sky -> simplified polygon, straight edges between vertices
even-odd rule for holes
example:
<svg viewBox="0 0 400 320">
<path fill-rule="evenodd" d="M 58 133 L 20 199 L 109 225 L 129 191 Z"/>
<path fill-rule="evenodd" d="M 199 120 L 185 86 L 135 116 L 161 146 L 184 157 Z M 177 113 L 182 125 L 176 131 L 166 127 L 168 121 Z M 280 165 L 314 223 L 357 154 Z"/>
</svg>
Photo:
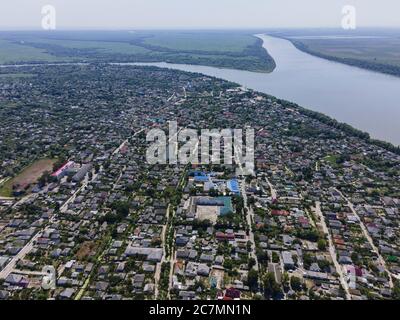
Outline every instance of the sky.
<svg viewBox="0 0 400 320">
<path fill-rule="evenodd" d="M 53 5 L 56 10 L 56 17 L 57 29 L 182 29 L 273 28 L 316 27 L 340 27 L 343 16 L 342 9 L 344 5 L 353 5 L 356 9 L 358 27 L 400 27 L 400 0 L 0 0 L 0 30 L 35 29 L 40 29 L 43 16 L 41 10 L 44 5 Z"/>
</svg>

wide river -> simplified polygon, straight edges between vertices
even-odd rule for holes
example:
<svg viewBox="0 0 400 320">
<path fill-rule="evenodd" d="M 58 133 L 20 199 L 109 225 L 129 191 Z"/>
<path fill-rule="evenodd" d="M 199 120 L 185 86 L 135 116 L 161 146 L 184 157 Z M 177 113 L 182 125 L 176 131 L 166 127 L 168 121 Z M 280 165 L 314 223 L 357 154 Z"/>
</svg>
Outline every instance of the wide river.
<svg viewBox="0 0 400 320">
<path fill-rule="evenodd" d="M 342 122 L 346 122 L 357 128 L 370 133 L 372 137 L 391 142 L 396 145 L 400 145 L 400 78 L 345 65 L 323 59 L 304 53 L 296 48 L 290 41 L 265 35 L 259 35 L 264 42 L 264 46 L 275 60 L 277 65 L 273 72 L 268 74 L 201 66 L 178 64 L 157 63 L 143 64 L 176 69 L 192 72 L 196 72 L 232 81 L 252 89 L 294 102 L 302 106 L 328 115 Z"/>
</svg>

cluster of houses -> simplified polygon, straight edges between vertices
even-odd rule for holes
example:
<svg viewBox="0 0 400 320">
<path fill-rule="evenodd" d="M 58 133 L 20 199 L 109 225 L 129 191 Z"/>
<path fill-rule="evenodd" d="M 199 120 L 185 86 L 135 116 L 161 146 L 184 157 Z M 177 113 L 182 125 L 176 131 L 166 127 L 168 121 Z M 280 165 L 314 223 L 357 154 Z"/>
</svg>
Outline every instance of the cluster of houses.
<svg viewBox="0 0 400 320">
<path fill-rule="evenodd" d="M 54 70 L 40 75 L 33 82 L 21 79 L 11 84 L 0 83 L 1 100 L 22 105 L 18 112 L 0 109 L 0 180 L 16 175 L 25 165 L 44 155 L 65 160 L 53 173 L 54 179 L 18 199 L 0 198 L 0 299 L 221 299 L 230 300 L 259 298 L 272 299 L 394 299 L 400 276 L 399 220 L 400 200 L 400 157 L 359 137 L 344 132 L 314 115 L 285 102 L 216 79 L 166 70 L 112 66 L 54 66 Z M 198 164 L 182 165 L 151 164 L 146 161 L 146 131 L 155 128 L 163 129 L 178 118 L 179 127 L 196 128 L 253 128 L 255 132 L 255 176 L 238 176 L 234 164 Z M 43 269 L 50 265 L 56 269 L 56 285 L 51 290 L 43 288 Z M 75 81 L 56 82 L 53 73 L 63 67 L 72 72 L 61 72 Z M 8 145 L 5 136 L 18 143 Z M 108 77 L 113 77 L 113 82 L 99 81 Z"/>
</svg>

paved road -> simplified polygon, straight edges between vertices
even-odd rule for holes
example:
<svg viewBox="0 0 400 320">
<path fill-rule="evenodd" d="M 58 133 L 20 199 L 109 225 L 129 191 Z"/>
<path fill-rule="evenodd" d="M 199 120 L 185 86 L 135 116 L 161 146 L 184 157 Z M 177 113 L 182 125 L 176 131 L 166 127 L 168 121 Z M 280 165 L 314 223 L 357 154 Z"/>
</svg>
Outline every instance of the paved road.
<svg viewBox="0 0 400 320">
<path fill-rule="evenodd" d="M 34 246 L 37 240 L 41 237 L 43 233 L 49 229 L 49 226 L 46 226 L 36 233 L 30 240 L 18 253 L 18 254 L 13 257 L 7 265 L 0 273 L 0 279 L 4 279 L 11 273 L 12 273 L 18 261 L 24 259 L 26 255 L 30 253 Z M 50 225 L 55 221 L 56 217 L 54 216 L 49 219 Z"/>
<path fill-rule="evenodd" d="M 42 234 L 49 227 L 46 227 L 35 234 L 27 244 L 22 248 L 18 254 L 13 257 L 7 265 L 0 273 L 0 279 L 4 279 L 12 272 L 19 260 L 23 259 L 33 248 L 35 243 Z M 66 199 L 65 203 L 60 207 L 60 212 L 64 213 L 68 209 L 68 204 L 75 200 L 77 194 L 85 188 L 88 184 L 90 182 L 86 176 L 84 183 L 67 201 Z M 38 195 L 32 194 L 23 198 L 14 205 L 15 206 L 21 205 L 30 199 Z M 55 217 L 50 218 L 50 222 L 54 221 Z M 98 175 L 93 175 L 93 181 L 97 176 Z"/>
<path fill-rule="evenodd" d="M 34 200 L 38 197 L 38 194 L 30 194 L 25 196 L 16 202 L 14 204 L 12 207 L 15 208 L 20 206 L 24 204 L 29 201 Z M 40 192 L 41 193 L 44 191 Z"/>
<path fill-rule="evenodd" d="M 38 239 L 42 235 L 44 231 L 48 230 L 49 227 L 44 227 L 33 236 L 30 240 L 18 253 L 18 254 L 13 257 L 7 265 L 0 273 L 0 279 L 5 279 L 14 269 L 19 260 L 24 259 L 26 255 L 30 253 L 34 246 L 34 245 Z M 55 221 L 56 216 L 54 216 L 49 219 L 50 224 Z M 27 198 L 22 199 L 19 203 L 22 201 Z"/>
<path fill-rule="evenodd" d="M 4 279 L 8 277 L 8 275 L 12 272 L 19 260 L 24 258 L 33 248 L 34 245 L 37 240 L 41 235 L 41 232 L 38 232 L 18 253 L 18 254 L 14 256 L 6 266 L 0 273 L 0 279 Z"/>
<path fill-rule="evenodd" d="M 84 294 L 86 290 L 89 285 L 94 274 L 93 272 L 92 272 L 85 281 L 83 285 L 75 297 L 74 300 L 80 300 Z M 109 250 L 110 246 L 112 243 L 112 238 L 111 238 L 103 251 L 98 257 L 96 261 L 96 264 L 99 264 L 108 250 Z M 96 269 L 95 267 L 94 269 Z"/>
<path fill-rule="evenodd" d="M 255 248 L 255 239 L 252 224 L 254 220 L 254 213 L 253 209 L 251 205 L 249 207 L 248 202 L 248 200 L 246 192 L 246 183 L 244 178 L 240 183 L 241 187 L 241 191 L 243 198 L 244 203 L 244 207 L 247 209 L 246 220 L 247 224 L 249 228 L 249 239 L 248 239 L 251 243 L 251 251 L 250 256 L 254 259 L 256 263 L 254 267 L 258 272 L 259 268 L 259 264 Z"/>
<path fill-rule="evenodd" d="M 254 213 L 252 207 L 248 205 L 248 202 L 246 190 L 246 182 L 245 177 L 242 177 L 241 181 L 239 181 L 241 190 L 241 194 L 243 198 L 244 206 L 247 210 L 246 218 L 246 222 L 249 228 L 249 235 L 248 239 L 251 244 L 251 249 L 250 256 L 255 260 L 255 264 L 254 269 L 258 271 L 260 270 L 259 265 L 258 259 L 256 253 L 255 239 L 253 230 L 252 225 L 253 220 L 254 222 Z M 239 154 L 241 154 L 240 150 L 237 150 L 237 146 L 234 144 L 234 151 L 235 161 L 241 172 L 246 172 L 243 167 L 243 165 L 239 158 Z M 258 279 L 258 285 L 260 288 L 260 279 Z"/>
<path fill-rule="evenodd" d="M 329 251 L 333 262 L 336 269 L 339 274 L 341 284 L 344 289 L 346 294 L 346 298 L 351 301 L 351 296 L 349 292 L 348 282 L 347 284 L 346 279 L 346 278 L 344 274 L 343 269 L 340 265 L 337 260 L 337 254 L 335 246 L 334 246 L 332 238 L 328 228 L 326 224 L 325 219 L 321 210 L 321 206 L 320 202 L 316 202 L 315 213 L 319 216 L 321 225 L 323 229 L 323 232 L 327 235 L 329 244 Z"/>
<path fill-rule="evenodd" d="M 173 245 L 170 249 L 169 255 L 169 259 L 167 261 L 167 257 L 165 247 L 166 242 L 167 244 L 168 230 L 168 225 L 164 225 L 162 231 L 162 242 L 163 254 L 159 269 L 156 269 L 155 280 L 155 298 L 158 299 L 159 291 L 158 286 L 161 273 L 161 264 L 164 262 L 169 262 L 170 266 L 169 281 L 167 296 L 168 299 L 170 299 L 170 292 L 172 288 L 172 280 L 173 276 L 174 266 L 176 262 L 176 253 Z M 176 213 L 176 212 L 169 203 L 167 210 L 167 222 L 171 218 L 173 219 Z M 182 174 L 182 175 L 178 184 L 178 188 L 182 188 L 185 182 L 186 170 Z M 196 154 L 199 144 L 197 142 L 196 147 L 191 156 L 192 159 Z M 175 239 L 175 231 L 174 226 L 172 226 L 174 234 L 173 239 Z"/>
<path fill-rule="evenodd" d="M 168 292 L 168 299 L 170 299 L 170 290 L 171 292 L 173 282 L 174 266 L 177 260 L 176 253 L 175 249 L 172 255 L 171 254 L 170 267 L 169 279 Z"/>
<path fill-rule="evenodd" d="M 93 274 L 92 272 L 85 281 L 83 285 L 75 297 L 74 300 L 80 300 L 84 294 L 91 281 Z M 101 262 L 102 259 L 112 243 L 113 238 L 111 238 L 103 251 L 99 256 L 96 261 L 97 264 Z M 119 153 L 123 146 L 129 142 L 129 139 L 125 139 L 120 145 L 111 155 L 110 158 L 114 156 L 118 153 Z M 126 168 L 125 165 L 122 169 L 120 174 L 113 186 L 114 187 L 118 184 Z M 103 166 L 101 166 L 98 173 L 93 175 L 92 181 L 104 170 Z M 134 134 L 133 137 L 137 136 L 139 134 L 145 130 L 141 129 Z M 84 183 L 82 187 L 80 189 L 84 187 L 86 187 L 87 183 Z M 79 192 L 79 189 L 72 197 L 76 196 L 77 192 Z"/>
<path fill-rule="evenodd" d="M 277 199 L 278 197 L 277 191 L 276 190 L 270 181 L 266 176 L 265 179 L 267 183 L 269 186 L 272 199 Z"/>
<path fill-rule="evenodd" d="M 88 175 L 86 175 L 85 179 L 83 182 L 81 187 L 77 190 L 74 193 L 63 205 L 64 206 L 60 207 L 60 211 L 61 213 L 65 213 L 68 209 L 68 205 L 75 200 L 78 194 L 87 187 L 90 182 L 95 180 L 99 174 L 100 173 L 104 170 L 103 166 L 101 166 L 98 172 L 99 173 L 94 173 L 94 170 L 91 171 L 93 175 L 91 180 L 88 179 Z M 119 146 L 119 147 L 114 150 L 110 157 L 111 158 L 121 151 L 120 150 L 129 142 L 129 139 L 125 139 Z M 136 136 L 145 130 L 143 129 L 134 134 L 133 136 Z M 118 183 L 118 179 L 116 183 Z"/>
<path fill-rule="evenodd" d="M 347 203 L 352 212 L 357 218 L 359 221 L 362 230 L 365 237 L 368 241 L 374 252 L 377 255 L 379 263 L 382 265 L 386 272 L 389 276 L 389 283 L 390 289 L 394 287 L 393 283 L 392 278 L 391 279 L 392 274 L 387 267 L 386 263 L 384 259 L 381 255 L 378 249 L 375 245 L 372 238 L 360 217 L 354 208 L 353 204 L 342 192 L 335 188 L 335 189 Z"/>
<path fill-rule="evenodd" d="M 315 170 L 316 172 L 320 171 L 320 162 L 318 161 L 316 161 L 315 166 Z"/>
<path fill-rule="evenodd" d="M 167 224 L 166 224 L 162 227 L 161 238 L 161 246 L 163 251 L 162 258 L 161 262 L 157 263 L 154 278 L 155 276 L 155 291 L 154 295 L 157 300 L 159 293 L 159 287 L 158 289 L 161 272 L 161 267 L 164 262 L 166 262 L 167 254 L 165 247 L 165 245 L 167 241 L 166 237 L 168 236 L 168 222 L 170 218 L 171 214 L 171 206 L 169 203 L 167 210 Z M 172 252 L 170 254 L 172 257 Z"/>
<path fill-rule="evenodd" d="M 251 250 L 250 254 L 251 256 L 255 261 L 256 262 L 254 267 L 257 271 L 260 269 L 258 259 L 256 253 L 255 239 L 252 224 L 254 220 L 254 214 L 253 209 L 251 205 L 249 207 L 248 202 L 246 190 L 246 182 L 245 178 L 242 178 L 240 182 L 241 194 L 243 198 L 244 206 L 246 210 L 247 214 L 246 215 L 246 222 L 249 228 L 249 235 L 248 240 L 250 241 L 251 245 Z M 241 172 L 245 172 L 245 171 L 241 162 L 238 156 L 241 152 L 238 152 L 236 145 L 235 148 L 236 165 L 238 165 L 240 169 Z"/>
<path fill-rule="evenodd" d="M 3 269 L 0 273 L 0 279 L 4 279 L 11 273 L 12 273 L 15 267 L 19 260 L 24 259 L 26 255 L 30 253 L 38 239 L 42 235 L 44 231 L 48 230 L 49 227 L 44 227 L 36 233 L 24 247 L 19 251 L 17 255 L 15 255 Z M 39 195 L 35 194 L 32 194 L 25 197 L 13 205 L 17 206 L 22 204 L 33 197 L 37 197 Z M 56 217 L 54 216 L 49 219 L 50 224 L 55 221 Z M 47 191 L 47 188 L 42 191 L 42 192 Z"/>
<path fill-rule="evenodd" d="M 11 201 L 15 200 L 15 198 L 9 197 L 1 197 L 0 195 L 0 200 Z"/>
<path fill-rule="evenodd" d="M 0 273 L 0 279 L 5 279 L 14 269 L 19 260 L 23 259 L 33 248 L 35 243 L 38 239 L 42 235 L 44 231 L 48 230 L 49 227 L 45 227 L 36 233 L 31 239 L 10 261 L 3 269 Z M 68 209 L 68 204 L 75 200 L 77 194 L 85 188 L 86 188 L 89 183 L 97 178 L 98 173 L 92 175 L 92 180 L 89 180 L 87 175 L 82 185 L 60 208 L 60 212 L 64 212 Z M 14 206 L 20 205 L 24 203 L 30 199 L 37 196 L 37 194 L 32 194 L 25 197 L 16 203 Z M 119 152 L 122 147 L 127 143 L 127 139 L 113 152 L 112 156 Z M 55 221 L 56 217 L 54 216 L 49 220 L 50 224 Z M 142 132 L 144 128 L 133 135 L 135 136 Z M 99 171 L 100 172 L 104 169 L 101 167 Z"/>
<path fill-rule="evenodd" d="M 67 211 L 68 207 L 68 205 L 74 201 L 75 201 L 76 198 L 78 194 L 86 188 L 88 184 L 88 181 L 86 177 L 81 187 L 76 190 L 70 198 L 60 207 L 60 211 L 61 213 L 65 213 Z"/>
</svg>

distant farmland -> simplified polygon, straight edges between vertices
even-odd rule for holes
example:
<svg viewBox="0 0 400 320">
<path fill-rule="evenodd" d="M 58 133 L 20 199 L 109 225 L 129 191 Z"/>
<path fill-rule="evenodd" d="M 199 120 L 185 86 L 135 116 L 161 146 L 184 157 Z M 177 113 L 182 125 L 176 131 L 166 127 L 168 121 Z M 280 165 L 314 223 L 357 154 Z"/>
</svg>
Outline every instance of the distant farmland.
<svg viewBox="0 0 400 320">
<path fill-rule="evenodd" d="M 310 54 L 326 59 L 358 67 L 392 75 L 400 76 L 400 32 L 396 35 L 391 35 L 364 37 L 351 36 L 347 38 L 343 37 L 333 38 L 314 38 L 300 37 L 292 38 L 285 35 L 298 49 Z"/>
<path fill-rule="evenodd" d="M 0 40 L 0 64 L 7 63 L 18 63 L 23 61 L 28 62 L 54 62 L 58 61 L 57 57 L 51 55 L 47 53 L 45 49 L 40 49 L 18 43 L 14 41 Z"/>
<path fill-rule="evenodd" d="M 13 188 L 27 187 L 37 182 L 39 178 L 43 175 L 45 171 L 52 172 L 53 168 L 53 164 L 57 161 L 53 159 L 40 159 L 35 162 L 23 170 L 15 177 L 5 182 L 0 188 L 0 196 L 7 197 L 11 197 L 13 194 Z"/>
<path fill-rule="evenodd" d="M 43 32 L 0 32 L 0 63 L 7 64 L 13 63 L 46 62 L 146 62 L 164 62 L 201 65 L 245 70 L 259 72 L 272 72 L 275 67 L 275 62 L 263 47 L 261 40 L 253 36 L 252 32 L 238 31 L 141 31 L 134 32 L 126 31 L 58 31 L 49 33 Z"/>
</svg>

